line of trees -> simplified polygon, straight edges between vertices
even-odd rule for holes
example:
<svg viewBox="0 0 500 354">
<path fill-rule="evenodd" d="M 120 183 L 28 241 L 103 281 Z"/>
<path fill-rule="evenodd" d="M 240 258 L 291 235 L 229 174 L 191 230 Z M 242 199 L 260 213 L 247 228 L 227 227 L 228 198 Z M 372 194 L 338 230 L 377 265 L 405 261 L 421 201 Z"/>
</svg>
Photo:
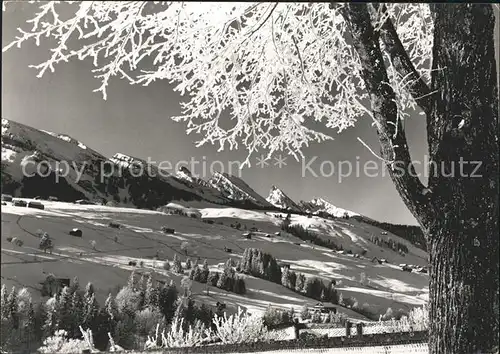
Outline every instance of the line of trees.
<svg viewBox="0 0 500 354">
<path fill-rule="evenodd" d="M 406 254 L 409 252 L 408 248 L 406 245 L 399 242 L 395 241 L 390 238 L 386 240 L 382 238 L 375 236 L 371 235 L 370 240 L 371 242 L 377 245 L 383 245 L 395 251 Z"/>
<path fill-rule="evenodd" d="M 205 284 L 208 284 L 227 291 L 242 295 L 246 293 L 246 285 L 244 279 L 241 277 L 237 276 L 232 260 L 230 258 L 226 263 L 222 272 L 210 272 L 207 261 L 205 260 L 201 268 L 197 263 L 190 271 L 189 275 L 189 279 Z"/>
<path fill-rule="evenodd" d="M 425 236 L 420 227 L 411 225 L 393 224 L 385 222 L 381 222 L 374 220 L 368 218 L 363 216 L 352 216 L 357 220 L 364 222 L 382 229 L 407 240 L 417 247 L 426 251 L 427 251 Z"/>
<path fill-rule="evenodd" d="M 318 246 L 325 247 L 337 251 L 343 250 L 342 245 L 338 245 L 330 239 L 324 239 L 319 236 L 314 232 L 308 230 L 301 225 L 295 224 L 297 225 L 292 225 L 285 219 L 281 225 L 281 229 L 299 238 L 304 241 L 308 241 Z"/>
<path fill-rule="evenodd" d="M 237 271 L 279 284 L 281 284 L 282 273 L 277 261 L 273 256 L 259 249 L 253 248 L 246 248 L 239 263 L 236 268 Z"/>
<path fill-rule="evenodd" d="M 108 332 L 111 334 L 116 344 L 126 349 L 142 347 L 148 336 L 159 323 L 161 328 L 166 328 L 175 317 L 182 319 L 185 329 L 199 322 L 210 328 L 214 312 L 204 304 L 197 307 L 189 291 L 180 294 L 174 283 L 162 284 L 154 281 L 151 275 L 137 277 L 133 271 L 127 284 L 120 289 L 116 296 L 109 294 L 103 305 L 98 302 L 93 284 L 89 282 L 83 290 L 75 277 L 71 286 L 65 287 L 45 302 L 35 305 L 27 289 L 18 290 L 13 287 L 9 294 L 4 284 L 1 290 L 1 349 L 14 351 L 31 350 L 38 348 L 45 338 L 52 336 L 56 331 L 63 330 L 67 333 L 67 338 L 83 338 L 79 326 L 92 331 L 95 348 L 105 351 L 109 342 Z"/>
<path fill-rule="evenodd" d="M 338 304 L 338 293 L 335 288 L 336 282 L 332 279 L 327 286 L 319 277 L 307 277 L 301 273 L 297 273 L 291 270 L 286 266 L 282 269 L 275 258 L 270 254 L 266 253 L 259 249 L 253 248 L 246 248 L 241 259 L 235 270 L 266 280 L 282 285 L 295 292 L 300 293 L 308 297 L 319 301 L 330 302 L 334 304 Z"/>
</svg>

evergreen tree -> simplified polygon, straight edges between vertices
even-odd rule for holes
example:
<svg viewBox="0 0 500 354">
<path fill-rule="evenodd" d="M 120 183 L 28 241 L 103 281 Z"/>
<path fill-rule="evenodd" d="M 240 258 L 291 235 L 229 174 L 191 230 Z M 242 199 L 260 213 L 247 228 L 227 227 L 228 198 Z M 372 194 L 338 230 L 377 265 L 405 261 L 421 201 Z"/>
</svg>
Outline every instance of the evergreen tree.
<svg viewBox="0 0 500 354">
<path fill-rule="evenodd" d="M 344 298 L 342 293 L 340 293 L 338 297 L 338 304 L 344 306 L 345 304 Z"/>
<path fill-rule="evenodd" d="M 270 255 L 268 255 L 269 259 L 268 266 L 268 274 L 269 274 L 267 279 L 277 284 L 281 283 L 282 272 L 280 267 L 278 264 L 276 259 Z"/>
<path fill-rule="evenodd" d="M 145 305 L 145 299 L 146 297 L 145 293 L 147 285 L 147 281 L 145 276 L 144 273 L 142 273 L 138 284 L 139 302 L 138 308 L 140 309 L 144 307 Z"/>
<path fill-rule="evenodd" d="M 148 307 L 149 306 L 155 307 L 158 303 L 158 295 L 154 286 L 153 285 L 153 281 L 152 276 L 153 275 L 149 274 L 146 281 L 144 300 L 144 306 Z"/>
<path fill-rule="evenodd" d="M 135 270 L 133 270 L 130 275 L 128 279 L 127 285 L 130 289 L 135 290 L 136 290 L 136 283 L 135 274 Z"/>
<path fill-rule="evenodd" d="M 300 293 L 302 293 L 305 289 L 306 278 L 304 274 L 302 273 L 300 273 L 297 279 L 296 287 L 296 291 Z"/>
<path fill-rule="evenodd" d="M 80 286 L 78 277 L 75 276 L 73 279 L 73 281 L 69 288 L 69 291 L 71 295 L 75 292 L 80 290 Z"/>
<path fill-rule="evenodd" d="M 79 325 L 81 325 L 83 320 L 84 310 L 84 304 L 82 296 L 79 291 L 75 291 L 72 295 L 71 304 L 72 322 L 72 326 L 71 330 L 68 334 L 72 337 L 78 337 L 80 334 Z"/>
<path fill-rule="evenodd" d="M 138 290 L 140 291 L 144 291 L 146 288 L 146 283 L 147 281 L 145 276 L 144 273 L 141 273 L 141 276 L 138 285 Z"/>
<path fill-rule="evenodd" d="M 189 279 L 191 280 L 195 280 L 195 275 L 196 269 L 194 268 L 193 267 L 189 273 Z"/>
<path fill-rule="evenodd" d="M 337 291 L 334 287 L 330 289 L 329 300 L 332 304 L 338 304 L 339 302 L 339 296 Z"/>
<path fill-rule="evenodd" d="M 26 318 L 24 326 L 25 340 L 27 344 L 27 351 L 32 352 L 33 346 L 36 342 L 36 325 L 37 325 L 35 312 L 33 303 L 32 303 L 31 299 L 29 300 Z"/>
<path fill-rule="evenodd" d="M 125 308 L 123 313 L 121 314 L 112 337 L 115 341 L 115 343 L 126 349 L 133 349 L 135 342 L 136 325 L 134 319 L 134 314 L 131 309 Z"/>
<path fill-rule="evenodd" d="M 62 290 L 59 298 L 59 302 L 57 311 L 57 318 L 58 322 L 57 327 L 59 329 L 64 329 L 69 334 L 72 329 L 73 318 L 72 307 L 72 295 L 70 292 L 70 288 L 66 286 Z"/>
<path fill-rule="evenodd" d="M 58 307 L 58 303 L 59 303 L 57 294 L 55 294 L 46 302 L 45 307 L 45 312 L 43 328 L 44 336 L 47 337 L 52 336 L 57 327 L 58 318 L 57 320 Z"/>
<path fill-rule="evenodd" d="M 226 266 L 220 276 L 216 285 L 218 288 L 230 291 L 232 291 L 232 284 L 231 273 L 230 268 Z"/>
<path fill-rule="evenodd" d="M 113 333 L 116 327 L 116 322 L 111 319 L 105 308 L 101 308 L 98 312 L 94 321 L 92 330 L 94 346 L 99 350 L 106 350 L 107 346 L 109 342 L 108 333 Z"/>
<path fill-rule="evenodd" d="M 182 274 L 183 272 L 183 268 L 180 260 L 176 253 L 174 256 L 172 269 L 175 273 Z"/>
<path fill-rule="evenodd" d="M 234 282 L 233 291 L 234 293 L 242 295 L 246 293 L 246 287 L 244 279 L 240 277 L 237 277 Z"/>
<path fill-rule="evenodd" d="M 290 271 L 288 272 L 289 288 L 293 290 L 295 290 L 296 289 L 297 275 L 294 271 Z"/>
<path fill-rule="evenodd" d="M 178 297 L 178 293 L 177 289 L 174 284 L 173 285 L 165 286 L 160 290 L 159 297 L 159 307 L 161 312 L 165 317 L 166 322 L 169 323 L 172 319 L 174 315 L 176 308 L 176 304 Z"/>
<path fill-rule="evenodd" d="M 192 269 L 192 263 L 190 258 L 188 257 L 186 260 L 185 265 L 185 269 L 188 270 Z"/>
<path fill-rule="evenodd" d="M 282 272 L 281 280 L 281 284 L 287 288 L 290 288 L 290 272 L 288 268 L 289 267 L 284 267 L 283 271 Z"/>
<path fill-rule="evenodd" d="M 99 305 L 96 299 L 93 285 L 90 281 L 86 287 L 86 288 L 83 300 L 83 312 L 82 321 L 83 325 L 81 326 L 85 329 L 89 329 L 88 328 L 92 329 L 94 325 L 99 312 Z"/>
<path fill-rule="evenodd" d="M 4 283 L 1 288 L 1 297 L 0 304 L 1 318 L 3 319 L 7 319 L 8 317 L 8 301 L 7 303 L 8 296 L 6 286 Z"/>
<path fill-rule="evenodd" d="M 225 265 L 228 267 L 234 267 L 235 265 L 235 263 L 233 259 L 231 258 L 230 258 L 226 261 Z"/>
<path fill-rule="evenodd" d="M 182 296 L 177 300 L 176 304 L 176 308 L 174 317 L 179 319 L 183 319 L 182 328 L 186 331 L 193 320 L 194 314 L 194 301 L 188 296 Z"/>
<path fill-rule="evenodd" d="M 209 272 L 209 267 L 208 262 L 205 258 L 203 265 L 202 272 L 200 280 L 201 283 L 207 283 L 210 271 Z"/>
<path fill-rule="evenodd" d="M 325 302 L 327 301 L 327 298 L 324 287 L 321 291 L 320 297 L 320 301 Z"/>
<path fill-rule="evenodd" d="M 97 324 L 95 325 L 96 331 L 94 336 L 95 347 L 104 351 L 108 342 L 108 338 L 107 333 L 114 333 L 118 324 L 119 316 L 118 310 L 115 302 L 113 296 L 109 294 L 104 304 L 104 307 L 100 310 L 96 320 Z"/>
<path fill-rule="evenodd" d="M 195 307 L 195 313 L 194 317 L 198 320 L 202 322 L 206 327 L 206 328 L 210 328 L 212 324 L 213 317 L 214 315 L 212 310 L 205 304 L 201 304 L 201 306 L 197 307 Z"/>
<path fill-rule="evenodd" d="M 183 290 L 183 296 L 191 296 L 192 282 L 189 278 L 189 277 L 184 276 L 181 280 L 181 287 Z"/>
<path fill-rule="evenodd" d="M 19 324 L 19 314 L 18 307 L 17 292 L 14 286 L 12 289 L 8 296 L 7 301 L 8 315 L 10 318 L 10 323 L 13 329 L 15 330 L 18 328 Z"/>
<path fill-rule="evenodd" d="M 218 272 L 210 272 L 207 281 L 207 283 L 213 286 L 217 286 L 220 276 Z"/>
<path fill-rule="evenodd" d="M 321 293 L 324 288 L 324 286 L 322 282 L 319 278 L 313 277 L 311 277 L 307 279 L 305 286 L 305 292 L 306 296 L 315 299 L 320 300 L 321 296 Z"/>
<path fill-rule="evenodd" d="M 85 299 L 90 298 L 95 292 L 93 284 L 90 281 L 86 286 L 84 296 Z"/>
<path fill-rule="evenodd" d="M 203 283 L 203 272 L 198 265 L 195 270 L 194 279 L 199 282 L 202 283 Z"/>
<path fill-rule="evenodd" d="M 110 319 L 115 320 L 117 320 L 119 315 L 115 300 L 111 293 L 110 293 L 107 298 L 104 305 L 104 308 L 106 312 Z"/>
<path fill-rule="evenodd" d="M 2 313 L 0 330 L 1 328 L 0 344 L 2 348 L 6 348 L 16 344 L 17 340 L 16 335 L 17 332 L 14 328 L 14 323 L 15 319 L 11 317 L 12 308 L 11 304 L 14 299 L 15 295 L 11 295 L 12 293 L 7 294 L 5 283 L 2 287 L 1 296 L 1 311 Z"/>
</svg>

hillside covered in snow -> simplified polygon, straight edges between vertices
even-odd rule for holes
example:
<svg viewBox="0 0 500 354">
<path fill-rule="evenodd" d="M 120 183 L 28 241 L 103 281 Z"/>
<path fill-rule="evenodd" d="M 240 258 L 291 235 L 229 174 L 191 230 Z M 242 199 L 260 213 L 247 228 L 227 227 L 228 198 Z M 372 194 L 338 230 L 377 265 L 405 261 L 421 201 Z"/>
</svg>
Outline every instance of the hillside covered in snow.
<svg viewBox="0 0 500 354">
<path fill-rule="evenodd" d="M 184 267 L 187 259 L 201 263 L 206 259 L 212 272 L 221 272 L 230 258 L 236 263 L 244 257 L 246 249 L 260 249 L 276 258 L 280 267 L 304 275 L 306 279 L 318 277 L 326 284 L 334 281 L 336 290 L 344 299 L 337 309 L 352 319 L 369 321 L 388 311 L 405 311 L 426 303 L 428 296 L 428 275 L 417 271 L 402 271 L 400 263 L 424 268 L 427 264 L 427 254 L 402 238 L 356 219 L 325 219 L 318 216 L 291 215 L 289 222 L 292 227 L 299 227 L 328 239 L 341 250 L 320 246 L 302 238 L 299 233 L 283 231 L 281 226 L 287 214 L 229 207 L 198 207 L 176 204 L 175 209 L 197 213 L 164 212 L 95 205 L 84 205 L 44 200 L 45 210 L 14 206 L 9 201 L 2 208 L 2 283 L 8 286 L 27 286 L 34 296 L 42 297 L 40 284 L 49 273 L 59 278 L 73 279 L 76 275 L 82 285 L 92 281 L 101 303 L 116 286 L 125 284 L 132 270 L 139 274 L 151 273 L 157 281 L 180 283 L 183 276 L 163 266 L 163 262 L 180 258 Z M 252 312 L 261 313 L 269 306 L 299 310 L 305 306 L 313 306 L 318 300 L 302 290 L 294 290 L 279 284 L 247 274 L 239 273 L 246 283 L 246 294 L 235 294 L 210 285 L 208 296 L 205 284 L 192 281 L 192 294 L 197 301 L 213 306 L 218 302 L 224 303 L 233 310 L 241 306 Z M 46 253 L 38 249 L 39 240 L 36 236 L 40 230 L 47 232 L 53 240 L 54 252 Z M 82 230 L 82 237 L 74 237 L 68 232 L 76 227 Z M 9 236 L 23 241 L 22 247 L 9 241 Z M 405 249 L 399 253 L 394 247 L 396 243 Z M 162 227 L 169 227 L 172 232 L 164 233 Z M 110 222 L 117 224 L 119 228 L 108 227 Z"/>
</svg>

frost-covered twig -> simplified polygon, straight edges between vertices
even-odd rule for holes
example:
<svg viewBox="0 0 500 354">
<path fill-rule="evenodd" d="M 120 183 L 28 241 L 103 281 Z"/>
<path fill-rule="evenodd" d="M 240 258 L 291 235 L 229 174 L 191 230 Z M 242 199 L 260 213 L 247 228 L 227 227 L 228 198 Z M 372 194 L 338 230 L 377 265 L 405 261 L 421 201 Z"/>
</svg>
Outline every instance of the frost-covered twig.
<svg viewBox="0 0 500 354">
<path fill-rule="evenodd" d="M 175 88 L 186 100 L 181 104 L 182 114 L 171 118 L 186 124 L 187 132 L 202 135 L 197 145 L 218 144 L 221 149 L 237 149 L 242 142 L 247 148 L 249 155 L 261 149 L 269 150 L 269 156 L 278 151 L 286 151 L 298 159 L 310 142 L 321 142 L 333 138 L 317 127 L 318 122 L 339 132 L 353 125 L 357 119 L 371 113 L 364 105 L 369 97 L 366 93 L 358 54 L 349 41 L 346 22 L 339 10 L 343 4 L 331 9 L 328 3 L 277 3 L 265 6 L 259 3 L 108 2 L 102 1 L 73 3 L 52 1 L 40 3 L 40 10 L 31 21 L 33 28 L 29 31 L 19 29 L 20 35 L 3 50 L 33 40 L 38 44 L 43 37 L 53 38 L 56 44 L 47 60 L 35 67 L 41 76 L 63 61 L 92 59 L 95 67 L 94 74 L 102 83 L 96 90 L 106 98 L 108 83 L 115 76 L 120 76 L 132 84 L 147 85 L 163 79 L 175 84 Z M 429 82 L 432 39 L 432 19 L 428 4 L 387 4 L 387 10 L 375 13 L 373 20 L 379 24 L 390 16 L 400 39 L 419 75 Z M 402 120 L 406 117 L 406 111 L 415 107 L 415 98 L 409 94 L 407 84 L 392 68 L 392 64 L 388 62 L 389 83 L 395 90 Z M 63 6 L 74 6 L 74 15 L 64 21 L 58 14 Z M 231 116 L 231 124 L 223 124 L 221 118 Z"/>
</svg>

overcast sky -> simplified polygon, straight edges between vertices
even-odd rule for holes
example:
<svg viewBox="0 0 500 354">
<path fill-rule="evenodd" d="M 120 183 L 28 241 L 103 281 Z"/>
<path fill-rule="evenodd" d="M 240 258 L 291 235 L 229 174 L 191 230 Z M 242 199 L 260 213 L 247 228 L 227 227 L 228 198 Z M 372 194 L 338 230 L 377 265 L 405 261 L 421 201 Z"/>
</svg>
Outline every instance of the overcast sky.
<svg viewBox="0 0 500 354">
<path fill-rule="evenodd" d="M 118 152 L 146 159 L 175 163 L 193 158 L 199 161 L 206 161 L 207 169 L 215 159 L 224 162 L 227 173 L 227 161 L 243 161 L 246 156 L 246 151 L 237 151 L 217 153 L 218 146 L 207 145 L 197 149 L 194 143 L 199 137 L 185 134 L 185 125 L 171 121 L 170 116 L 180 114 L 180 97 L 167 82 L 155 82 L 148 87 L 132 86 L 117 78 L 111 81 L 107 101 L 103 100 L 101 94 L 91 92 L 101 84 L 91 75 L 92 63 L 79 61 L 61 64 L 53 74 L 49 73 L 40 79 L 36 78 L 36 71 L 27 67 L 44 61 L 50 55 L 43 43 L 39 48 L 28 42 L 20 49 L 12 49 L 2 55 L 2 117 L 41 129 L 68 134 L 108 157 Z M 370 177 L 361 172 L 339 180 L 337 172 L 332 177 L 320 176 L 320 166 L 323 161 L 330 161 L 334 164 L 344 161 L 350 161 L 354 168 L 358 160 L 361 167 L 367 161 L 372 160 L 381 165 L 367 149 L 356 140 L 359 136 L 375 150 L 379 152 L 377 136 L 368 119 L 359 120 L 356 127 L 337 135 L 332 131 L 324 130 L 330 134 L 334 134 L 335 140 L 320 144 L 314 144 L 305 150 L 306 159 L 304 163 L 295 161 L 292 157 L 287 157 L 285 166 L 281 168 L 271 165 L 264 168 L 257 167 L 253 158 L 253 166 L 240 171 L 242 178 L 259 193 L 266 198 L 272 185 L 278 186 L 294 200 L 309 200 L 315 197 L 323 197 L 337 206 L 357 212 L 381 221 L 411 224 L 417 224 L 401 200 L 389 177 L 381 175 Z M 14 39 L 17 27 L 30 28 L 24 22 L 33 15 L 34 5 L 18 3 L 8 5 L 2 20 L 2 46 Z M 423 157 L 427 153 L 424 116 L 415 114 L 406 124 L 407 134 L 413 160 L 423 161 Z M 315 158 L 310 167 L 319 177 L 314 177 L 308 170 L 304 177 L 301 168 Z M 325 162 L 323 172 L 330 173 L 329 165 Z M 202 169 L 198 168 L 193 173 L 202 174 Z"/>
</svg>

